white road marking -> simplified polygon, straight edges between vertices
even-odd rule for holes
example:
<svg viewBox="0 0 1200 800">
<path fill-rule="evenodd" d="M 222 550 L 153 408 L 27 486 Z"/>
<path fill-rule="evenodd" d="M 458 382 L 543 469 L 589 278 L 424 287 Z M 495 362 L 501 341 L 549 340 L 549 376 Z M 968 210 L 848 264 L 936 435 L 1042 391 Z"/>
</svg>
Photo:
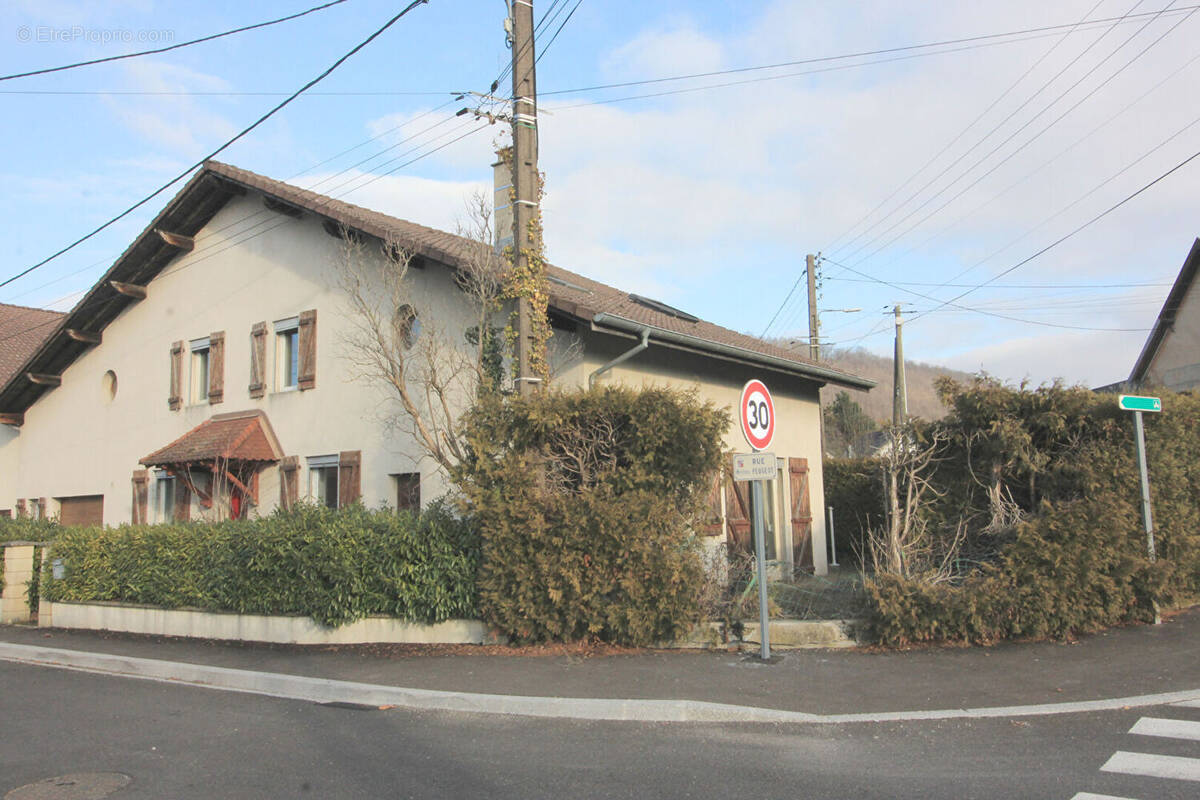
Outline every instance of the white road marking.
<svg viewBox="0 0 1200 800">
<path fill-rule="evenodd" d="M 1130 729 L 1128 733 L 1150 736 L 1200 741 L 1200 722 L 1171 719 L 1149 718 L 1143 717 Z"/>
<path fill-rule="evenodd" d="M 1193 781 L 1200 781 L 1200 759 L 1161 755 L 1118 751 L 1101 767 L 1101 771 L 1135 775 Z"/>
<path fill-rule="evenodd" d="M 1072 797 L 1071 800 L 1135 800 L 1135 799 L 1102 794 L 1098 794 L 1087 792 L 1079 792 Z"/>
<path fill-rule="evenodd" d="M 1200 708 L 1200 700 L 1189 700 L 1180 702 L 1173 704 L 1175 705 L 1189 707 Z"/>
</svg>

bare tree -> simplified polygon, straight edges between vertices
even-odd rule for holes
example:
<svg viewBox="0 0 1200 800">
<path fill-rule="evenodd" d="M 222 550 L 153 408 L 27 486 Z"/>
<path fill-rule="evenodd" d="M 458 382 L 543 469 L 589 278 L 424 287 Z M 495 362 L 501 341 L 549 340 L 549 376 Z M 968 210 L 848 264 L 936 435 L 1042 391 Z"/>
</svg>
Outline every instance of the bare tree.
<svg viewBox="0 0 1200 800">
<path fill-rule="evenodd" d="M 342 342 L 357 379 L 386 388 L 396 407 L 384 417 L 389 425 L 409 434 L 421 452 L 447 471 L 462 459 L 465 447 L 456 427 L 459 414 L 478 392 L 497 389 L 503 368 L 503 342 L 491 320 L 501 306 L 504 276 L 503 258 L 491 246 L 491 209 L 485 195 L 477 194 L 468 202 L 468 219 L 458 232 L 470 241 L 462 249 L 454 278 L 474 324 L 461 327 L 440 320 L 428 307 L 430 300 L 416 292 L 410 271 L 412 256 L 398 237 L 391 236 L 380 242 L 343 228 L 337 262 L 338 282 L 346 297 L 348 326 Z"/>
<path fill-rule="evenodd" d="M 911 424 L 892 428 L 888 447 L 883 456 L 883 468 L 887 505 L 887 518 L 884 527 L 870 530 L 868 548 L 875 571 L 937 583 L 953 576 L 953 561 L 966 535 L 965 523 L 960 521 L 953 536 L 944 542 L 930 530 L 923 508 L 930 498 L 943 496 L 932 485 L 932 468 L 941 457 L 948 436 L 943 431 L 935 430 L 930 441 L 918 442 Z"/>
</svg>

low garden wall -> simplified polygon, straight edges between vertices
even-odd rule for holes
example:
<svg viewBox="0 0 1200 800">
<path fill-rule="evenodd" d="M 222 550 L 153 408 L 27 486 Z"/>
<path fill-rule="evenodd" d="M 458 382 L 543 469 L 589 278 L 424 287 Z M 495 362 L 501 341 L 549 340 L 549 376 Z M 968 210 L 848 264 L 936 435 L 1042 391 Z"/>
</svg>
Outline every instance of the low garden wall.
<svg viewBox="0 0 1200 800">
<path fill-rule="evenodd" d="M 249 642 L 316 645 L 327 644 L 403 643 L 422 644 L 470 644 L 503 643 L 482 621 L 454 619 L 426 625 L 383 616 L 370 616 L 336 627 L 323 626 L 304 616 L 276 616 L 214 612 L 189 609 L 170 609 L 136 604 L 51 602 L 43 600 L 39 607 L 38 626 Z"/>
</svg>

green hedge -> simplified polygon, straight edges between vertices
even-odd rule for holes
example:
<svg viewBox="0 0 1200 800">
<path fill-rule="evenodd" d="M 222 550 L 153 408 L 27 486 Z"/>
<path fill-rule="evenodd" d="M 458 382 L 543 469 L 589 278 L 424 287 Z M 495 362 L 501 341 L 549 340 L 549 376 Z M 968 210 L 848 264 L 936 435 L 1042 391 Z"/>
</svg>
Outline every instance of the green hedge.
<svg viewBox="0 0 1200 800">
<path fill-rule="evenodd" d="M 435 504 L 419 516 L 354 506 L 337 511 L 310 505 L 254 520 L 158 525 L 126 525 L 115 528 L 63 528 L 52 545 L 42 578 L 42 595 L 53 601 L 118 601 L 167 607 L 275 615 L 304 615 L 333 628 L 376 613 L 427 624 L 476 614 L 475 574 L 478 561 L 478 542 L 473 527 L 442 504 Z M 63 578 L 52 580 L 52 563 L 62 561 Z"/>
<path fill-rule="evenodd" d="M 890 644 L 940 640 L 989 641 L 1014 637 L 1067 637 L 1124 622 L 1151 619 L 1155 610 L 1196 602 L 1200 589 L 1200 395 L 1161 392 L 1164 413 L 1145 416 L 1157 560 L 1150 563 L 1143 529 L 1131 414 L 1117 410 L 1115 396 L 1055 385 L 1030 389 L 1005 387 L 986 378 L 969 385 L 947 384 L 941 388 L 951 411 L 944 420 L 933 424 L 951 437 L 933 478 L 940 495 L 928 511 L 939 536 L 949 536 L 958 519 L 968 519 L 970 555 L 982 563 L 950 580 L 934 585 L 893 575 L 876 575 L 868 581 L 874 630 L 879 641 Z M 1004 531 L 986 527 L 989 516 L 985 489 L 990 485 L 1000 485 L 1025 516 L 1020 523 Z"/>
<path fill-rule="evenodd" d="M 868 528 L 884 525 L 884 509 L 882 466 L 878 458 L 834 458 L 823 461 L 823 476 L 825 505 L 834 509 L 837 554 L 841 561 L 861 564 Z"/>
<path fill-rule="evenodd" d="M 483 398 L 464 420 L 470 454 L 454 475 L 479 525 L 483 551 L 479 577 L 480 607 L 484 619 L 518 642 L 595 639 L 639 646 L 679 637 L 699 619 L 704 572 L 693 527 L 710 478 L 721 461 L 721 437 L 728 424 L 728 414 L 690 394 L 671 390 L 607 387 L 586 392 L 549 392 L 529 398 Z"/>
</svg>

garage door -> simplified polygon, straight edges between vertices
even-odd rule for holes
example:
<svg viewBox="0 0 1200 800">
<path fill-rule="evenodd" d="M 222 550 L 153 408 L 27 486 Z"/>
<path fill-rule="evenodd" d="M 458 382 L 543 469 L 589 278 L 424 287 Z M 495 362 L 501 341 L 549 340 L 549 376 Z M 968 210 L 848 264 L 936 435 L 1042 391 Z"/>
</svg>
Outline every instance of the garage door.
<svg viewBox="0 0 1200 800">
<path fill-rule="evenodd" d="M 103 524 L 103 495 L 64 497 L 56 498 L 60 504 L 59 515 L 59 521 L 62 525 L 85 526 Z"/>
</svg>

